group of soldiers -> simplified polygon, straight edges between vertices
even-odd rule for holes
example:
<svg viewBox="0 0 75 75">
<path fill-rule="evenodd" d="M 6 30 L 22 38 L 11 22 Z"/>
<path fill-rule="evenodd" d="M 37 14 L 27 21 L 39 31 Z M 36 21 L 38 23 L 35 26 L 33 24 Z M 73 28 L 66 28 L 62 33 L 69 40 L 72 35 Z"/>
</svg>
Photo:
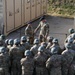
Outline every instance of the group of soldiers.
<svg viewBox="0 0 75 75">
<path fill-rule="evenodd" d="M 59 41 L 58 39 L 51 36 L 48 36 L 49 32 L 49 25 L 45 19 L 46 18 L 42 18 L 40 23 L 37 28 L 33 31 L 33 30 L 30 24 L 29 23 L 25 30 L 25 36 L 22 36 L 21 39 L 17 39 L 17 38 L 13 40 L 14 39 L 5 39 L 5 36 L 4 35 L 0 35 L 0 75 L 75 75 L 75 32 L 73 28 L 69 29 L 69 33 L 70 33 L 68 37 L 65 40 L 64 44 L 64 48 L 62 49 L 60 48 Z M 41 28 L 40 31 L 39 38 L 37 38 L 33 39 L 33 37 L 39 28 Z"/>
</svg>

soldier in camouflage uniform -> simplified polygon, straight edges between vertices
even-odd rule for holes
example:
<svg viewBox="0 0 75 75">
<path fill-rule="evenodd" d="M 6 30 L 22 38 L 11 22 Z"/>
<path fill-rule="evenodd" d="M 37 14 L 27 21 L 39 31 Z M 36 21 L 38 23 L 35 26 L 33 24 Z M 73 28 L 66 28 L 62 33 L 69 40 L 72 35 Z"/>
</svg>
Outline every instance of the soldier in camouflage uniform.
<svg viewBox="0 0 75 75">
<path fill-rule="evenodd" d="M 48 35 L 47 40 L 48 44 L 46 48 L 47 49 L 51 49 L 49 48 L 53 45 L 52 40 L 53 42 L 53 37 L 49 36 Z"/>
<path fill-rule="evenodd" d="M 9 75 L 9 61 L 8 57 L 5 53 L 6 49 L 5 47 L 0 47 L 0 75 Z"/>
<path fill-rule="evenodd" d="M 9 39 L 6 39 L 5 42 L 5 48 L 6 46 L 7 48 L 8 44 Z"/>
<path fill-rule="evenodd" d="M 46 41 L 46 39 L 49 33 L 49 25 L 45 19 L 46 18 L 42 17 L 38 26 L 35 30 L 34 33 L 36 33 L 39 28 L 41 29 L 39 35 L 40 42 L 42 42 Z"/>
<path fill-rule="evenodd" d="M 62 75 L 61 68 L 61 55 L 58 54 L 58 48 L 55 48 L 55 47 L 51 49 L 52 56 L 47 60 L 46 65 L 47 68 L 49 72 L 49 75 Z"/>
<path fill-rule="evenodd" d="M 31 58 L 31 54 L 30 50 L 26 50 L 25 52 L 25 56 L 27 57 L 21 59 L 22 71 L 22 75 L 33 75 L 34 65 L 34 60 L 35 59 Z"/>
<path fill-rule="evenodd" d="M 69 35 L 66 39 L 64 43 L 64 44 L 68 42 L 68 39 L 72 37 L 72 33 L 73 35 L 75 32 L 73 28 L 70 28 L 69 31 Z"/>
<path fill-rule="evenodd" d="M 38 53 L 36 54 L 34 58 L 36 70 L 36 75 L 48 75 L 48 70 L 47 72 L 46 65 L 47 57 L 45 53 L 44 52 L 44 47 L 42 46 L 41 45 L 38 49 Z"/>
<path fill-rule="evenodd" d="M 25 50 L 31 49 L 30 48 L 30 44 L 31 43 L 27 42 L 27 40 L 26 36 L 22 36 L 21 38 L 21 42 L 20 45 L 25 49 L 24 51 L 25 53 Z"/>
<path fill-rule="evenodd" d="M 70 43 L 66 43 L 65 45 L 66 51 L 65 49 L 62 53 L 62 75 L 74 75 L 74 68 L 73 63 L 75 55 L 75 51 L 73 50 L 72 49 L 72 45 Z"/>
<path fill-rule="evenodd" d="M 53 44 L 50 48 L 50 50 L 55 47 L 56 48 L 58 49 L 58 52 L 60 55 L 62 51 L 59 45 L 58 40 L 59 39 L 54 38 L 52 42 Z"/>
<path fill-rule="evenodd" d="M 9 39 L 7 47 L 10 51 L 10 49 L 13 45 L 13 39 Z"/>
<path fill-rule="evenodd" d="M 35 56 L 38 52 L 39 44 L 39 40 L 37 39 L 34 40 L 34 45 L 32 46 L 30 50 L 33 56 Z"/>
<path fill-rule="evenodd" d="M 34 38 L 34 34 L 33 29 L 30 23 L 28 23 L 27 27 L 25 29 L 25 34 L 27 37 L 27 39 L 29 39 L 30 44 L 33 44 Z"/>
<path fill-rule="evenodd" d="M 9 54 L 10 52 L 11 65 L 12 74 L 15 75 L 21 75 L 21 68 L 20 61 L 22 57 L 20 45 L 20 40 L 19 39 L 15 39 L 14 42 L 13 48 L 12 46 L 10 50 Z"/>
<path fill-rule="evenodd" d="M 47 43 L 46 42 L 42 42 L 41 45 L 42 46 L 44 47 L 44 52 L 46 55 L 48 59 L 51 55 L 51 53 L 49 49 L 46 49 L 47 45 Z"/>
</svg>

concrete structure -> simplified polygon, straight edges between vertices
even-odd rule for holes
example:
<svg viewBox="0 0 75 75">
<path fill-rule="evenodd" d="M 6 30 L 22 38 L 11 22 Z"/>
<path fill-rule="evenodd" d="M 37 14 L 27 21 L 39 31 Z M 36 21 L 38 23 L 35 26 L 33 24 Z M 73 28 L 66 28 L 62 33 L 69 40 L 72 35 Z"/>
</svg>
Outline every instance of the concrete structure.
<svg viewBox="0 0 75 75">
<path fill-rule="evenodd" d="M 32 21 L 36 19 L 45 14 L 46 14 L 47 10 L 47 0 L 0 0 L 0 29 L 1 33 L 5 32 L 3 33 L 6 34 L 6 35 L 15 30 L 25 25 L 27 22 Z"/>
</svg>

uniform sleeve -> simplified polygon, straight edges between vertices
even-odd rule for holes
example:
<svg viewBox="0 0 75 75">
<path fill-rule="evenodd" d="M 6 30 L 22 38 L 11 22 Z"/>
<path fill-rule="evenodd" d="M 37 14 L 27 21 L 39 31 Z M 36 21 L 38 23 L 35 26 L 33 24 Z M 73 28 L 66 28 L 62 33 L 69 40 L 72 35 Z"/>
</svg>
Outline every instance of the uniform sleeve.
<svg viewBox="0 0 75 75">
<path fill-rule="evenodd" d="M 49 32 L 49 24 L 47 24 L 46 31 L 46 36 L 48 36 Z"/>
<path fill-rule="evenodd" d="M 22 58 L 20 62 L 21 64 L 22 66 L 23 64 L 23 60 Z"/>
<path fill-rule="evenodd" d="M 46 62 L 46 68 L 49 69 L 51 68 L 51 59 L 49 58 Z"/>
<path fill-rule="evenodd" d="M 36 33 L 41 26 L 41 21 L 35 30 L 34 33 Z"/>
</svg>

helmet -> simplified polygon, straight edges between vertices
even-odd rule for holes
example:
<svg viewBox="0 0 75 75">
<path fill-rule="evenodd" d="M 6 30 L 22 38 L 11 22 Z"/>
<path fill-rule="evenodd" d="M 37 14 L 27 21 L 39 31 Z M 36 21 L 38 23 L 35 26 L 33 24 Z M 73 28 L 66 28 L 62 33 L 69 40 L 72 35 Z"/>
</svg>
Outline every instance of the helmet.
<svg viewBox="0 0 75 75">
<path fill-rule="evenodd" d="M 51 49 L 51 54 L 58 54 L 58 48 L 54 47 L 52 48 Z"/>
<path fill-rule="evenodd" d="M 73 35 L 72 33 L 72 38 L 75 39 L 75 32 Z"/>
<path fill-rule="evenodd" d="M 68 43 L 66 43 L 65 46 L 65 48 L 70 49 L 72 48 L 72 44 Z"/>
<path fill-rule="evenodd" d="M 26 56 L 30 56 L 31 55 L 31 51 L 30 50 L 26 50 L 24 54 Z"/>
<path fill-rule="evenodd" d="M 47 44 L 46 42 L 42 42 L 41 45 L 42 46 L 45 48 L 46 48 Z"/>
<path fill-rule="evenodd" d="M 6 50 L 6 48 L 4 47 L 0 47 L 0 53 L 4 53 Z"/>
<path fill-rule="evenodd" d="M 22 36 L 21 39 L 22 43 L 23 42 L 25 41 L 26 43 L 27 38 L 26 40 L 26 36 Z"/>
<path fill-rule="evenodd" d="M 73 43 L 74 39 L 72 38 L 68 38 L 68 43 Z"/>
<path fill-rule="evenodd" d="M 71 34 L 75 32 L 73 28 L 70 28 L 69 31 L 70 35 Z"/>
<path fill-rule="evenodd" d="M 1 37 L 3 41 L 5 39 L 5 35 L 2 34 Z"/>
<path fill-rule="evenodd" d="M 5 42 L 6 45 L 8 45 L 8 43 L 9 39 L 6 39 Z"/>
<path fill-rule="evenodd" d="M 58 43 L 58 39 L 54 38 L 52 42 L 54 43 Z"/>
<path fill-rule="evenodd" d="M 49 41 L 50 43 L 53 39 L 53 37 L 49 36 L 47 38 L 48 43 Z"/>
<path fill-rule="evenodd" d="M 40 46 L 38 49 L 38 52 L 43 52 L 44 50 L 44 46 Z"/>
<path fill-rule="evenodd" d="M 39 40 L 37 39 L 35 39 L 34 42 L 34 44 L 39 44 Z"/>
<path fill-rule="evenodd" d="M 16 45 L 20 44 L 20 40 L 19 39 L 15 39 L 14 42 L 15 46 Z"/>
<path fill-rule="evenodd" d="M 10 39 L 8 42 L 9 45 L 13 45 L 13 39 Z"/>
</svg>

